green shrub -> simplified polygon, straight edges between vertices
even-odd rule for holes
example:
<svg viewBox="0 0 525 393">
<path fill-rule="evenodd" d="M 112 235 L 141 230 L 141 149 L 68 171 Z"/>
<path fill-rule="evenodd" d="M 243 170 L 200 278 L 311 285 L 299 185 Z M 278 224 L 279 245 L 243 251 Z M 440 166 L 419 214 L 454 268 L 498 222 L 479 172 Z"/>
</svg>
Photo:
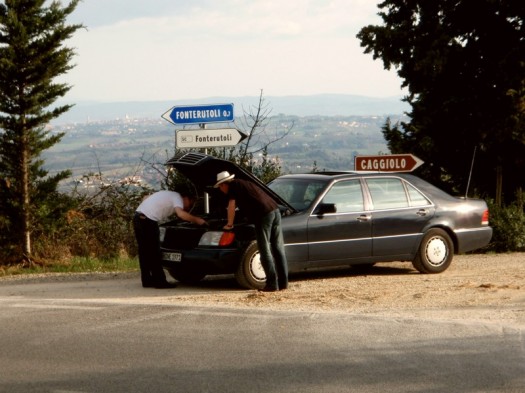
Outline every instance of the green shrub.
<svg viewBox="0 0 525 393">
<path fill-rule="evenodd" d="M 494 229 L 492 240 L 488 247 L 489 251 L 502 252 L 514 252 L 525 251 L 525 214 L 521 198 L 518 198 L 515 202 L 508 206 L 499 207 L 489 200 L 490 224 Z"/>
<path fill-rule="evenodd" d="M 87 189 L 75 190 L 67 197 L 70 199 L 69 210 L 59 218 L 51 225 L 47 225 L 45 229 L 37 232 L 34 244 L 35 253 L 40 261 L 48 261 L 55 262 L 69 260 L 76 257 L 109 260 L 117 258 L 127 258 L 136 256 L 137 250 L 132 223 L 132 219 L 136 208 L 145 195 L 151 193 L 149 189 L 140 185 L 116 183 L 112 184 L 101 183 L 96 187 Z"/>
</svg>

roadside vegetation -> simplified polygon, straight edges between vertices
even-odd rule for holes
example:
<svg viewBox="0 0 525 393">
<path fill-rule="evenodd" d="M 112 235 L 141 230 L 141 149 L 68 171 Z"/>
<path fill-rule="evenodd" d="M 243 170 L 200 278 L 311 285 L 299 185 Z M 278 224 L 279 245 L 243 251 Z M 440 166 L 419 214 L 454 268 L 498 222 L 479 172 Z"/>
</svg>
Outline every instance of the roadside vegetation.
<svg viewBox="0 0 525 393">
<path fill-rule="evenodd" d="M 138 270 L 138 263 L 136 258 L 123 258 L 103 259 L 87 257 L 75 257 L 62 261 L 53 261 L 43 264 L 36 264 L 30 267 L 26 267 L 19 265 L 0 265 L 0 277 L 5 276 L 11 276 L 31 274 L 48 274 L 53 273 L 58 274 L 62 273 L 66 274 L 75 273 L 96 273 L 119 272 L 129 272 Z"/>
<path fill-rule="evenodd" d="M 23 264 L 14 262 L 0 264 L 0 276 L 20 274 L 129 271 L 138 270 L 137 251 L 132 225 L 132 219 L 135 208 L 143 197 L 153 191 L 140 185 L 114 184 L 100 187 L 88 195 L 75 191 L 67 197 L 70 210 L 48 230 L 39 232 L 35 239 L 34 246 L 36 262 L 29 267 Z M 525 252 L 525 219 L 523 199 L 509 206 L 500 207 L 490 201 L 491 225 L 494 229 L 493 241 L 484 249 L 476 253 L 499 252 Z M 172 188 L 180 187 L 186 180 L 172 172 L 163 187 Z M 278 177 L 279 169 L 273 166 L 273 175 Z M 258 171 L 263 171 L 262 162 L 256 165 Z M 1 258 L 6 258 L 5 252 L 1 252 Z M 195 214 L 203 214 L 203 211 L 196 211 Z M 196 209 L 203 209 L 198 204 Z"/>
<path fill-rule="evenodd" d="M 366 52 L 382 60 L 385 68 L 396 70 L 408 92 L 405 101 L 412 107 L 406 122 L 384 125 L 383 134 L 391 153 L 412 153 L 428 163 L 414 173 L 452 194 L 484 198 L 489 202 L 494 235 L 492 243 L 481 252 L 525 251 L 525 218 L 523 193 L 525 166 L 525 65 L 522 55 L 525 51 L 525 17 L 521 3 L 513 0 L 480 0 L 475 3 L 477 18 L 472 18 L 472 1 L 463 0 L 425 1 L 385 0 L 378 5 L 383 24 L 364 27 L 357 36 Z M 66 271 L 97 271 L 133 269 L 136 247 L 131 222 L 134 210 L 144 196 L 153 191 L 134 182 L 116 183 L 101 181 L 88 194 L 74 190 L 68 194 L 58 191 L 58 184 L 70 175 L 68 168 L 51 176 L 44 168 L 42 153 L 59 143 L 65 133 L 52 133 L 48 127 L 49 122 L 69 110 L 70 106 L 52 107 L 57 99 L 66 95 L 71 87 L 55 81 L 71 69 L 74 52 L 64 44 L 81 25 L 67 25 L 67 16 L 75 10 L 79 0 L 73 0 L 63 8 L 59 2 L 45 2 L 41 0 L 10 0 L 0 3 L 0 275 L 19 272 Z M 266 182 L 281 174 L 281 161 L 272 155 L 273 143 L 287 136 L 294 124 L 282 126 L 282 133 L 269 133 L 267 125 L 273 118 L 261 92 L 259 105 L 246 111 L 238 128 L 249 137 L 235 148 L 213 149 L 210 153 L 241 165 Z M 162 188 L 175 188 L 185 181 L 175 173 L 166 173 Z M 103 180 L 103 173 L 85 175 Z M 158 163 L 143 162 L 148 165 L 160 170 Z M 466 193 L 460 188 L 469 185 Z"/>
</svg>

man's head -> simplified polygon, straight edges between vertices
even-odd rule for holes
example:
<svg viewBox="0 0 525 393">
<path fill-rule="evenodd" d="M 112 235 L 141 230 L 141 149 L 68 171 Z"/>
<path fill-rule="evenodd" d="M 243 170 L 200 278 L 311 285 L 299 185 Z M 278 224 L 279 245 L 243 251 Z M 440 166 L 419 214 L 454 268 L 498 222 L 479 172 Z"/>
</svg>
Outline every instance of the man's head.
<svg viewBox="0 0 525 393">
<path fill-rule="evenodd" d="M 228 171 L 223 171 L 217 174 L 217 181 L 215 185 L 214 184 L 214 188 L 219 188 L 224 194 L 228 193 L 229 186 L 229 182 L 230 182 L 234 179 L 235 175 L 234 174 L 230 175 Z"/>
<path fill-rule="evenodd" d="M 191 211 L 195 203 L 196 199 L 195 195 L 188 191 L 183 191 L 179 192 L 183 201 L 183 210 L 187 211 Z"/>
</svg>

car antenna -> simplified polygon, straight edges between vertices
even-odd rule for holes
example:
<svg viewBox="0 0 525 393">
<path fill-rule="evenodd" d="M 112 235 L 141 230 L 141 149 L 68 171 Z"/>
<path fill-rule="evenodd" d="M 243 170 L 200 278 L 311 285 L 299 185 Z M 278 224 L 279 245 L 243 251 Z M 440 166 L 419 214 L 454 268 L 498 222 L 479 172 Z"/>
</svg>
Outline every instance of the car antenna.
<svg viewBox="0 0 525 393">
<path fill-rule="evenodd" d="M 472 158 L 471 165 L 468 178 L 467 186 L 465 194 L 465 198 L 466 200 L 468 196 L 468 192 L 472 175 L 475 158 L 477 146 L 475 146 L 474 149 Z"/>
</svg>

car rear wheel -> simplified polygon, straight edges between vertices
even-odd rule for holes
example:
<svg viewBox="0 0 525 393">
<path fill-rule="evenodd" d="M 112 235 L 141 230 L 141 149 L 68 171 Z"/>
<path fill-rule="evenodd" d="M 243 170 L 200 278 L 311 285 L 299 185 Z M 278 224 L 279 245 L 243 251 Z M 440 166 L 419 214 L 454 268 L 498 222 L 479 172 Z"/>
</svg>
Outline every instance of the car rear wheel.
<svg viewBox="0 0 525 393">
<path fill-rule="evenodd" d="M 435 228 L 428 231 L 424 236 L 421 242 L 420 247 L 416 256 L 412 263 L 417 270 L 422 273 L 441 273 L 447 269 L 451 263 L 454 251 L 453 247 L 453 243 L 449 235 L 444 230 Z"/>
<path fill-rule="evenodd" d="M 256 241 L 252 241 L 244 252 L 237 270 L 235 274 L 235 277 L 239 285 L 244 288 L 251 289 L 261 289 L 264 287 L 266 280 L 266 275 L 261 263 L 260 256 Z"/>
<path fill-rule="evenodd" d="M 166 269 L 172 278 L 182 283 L 189 284 L 193 284 L 197 283 L 203 279 L 207 275 L 200 271 L 194 269 L 179 267 L 174 267 L 172 268 Z"/>
</svg>

